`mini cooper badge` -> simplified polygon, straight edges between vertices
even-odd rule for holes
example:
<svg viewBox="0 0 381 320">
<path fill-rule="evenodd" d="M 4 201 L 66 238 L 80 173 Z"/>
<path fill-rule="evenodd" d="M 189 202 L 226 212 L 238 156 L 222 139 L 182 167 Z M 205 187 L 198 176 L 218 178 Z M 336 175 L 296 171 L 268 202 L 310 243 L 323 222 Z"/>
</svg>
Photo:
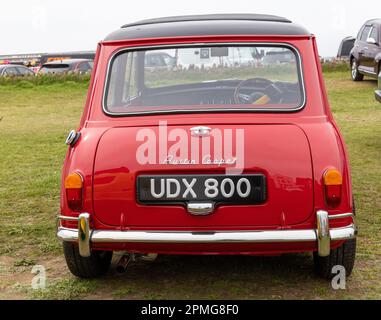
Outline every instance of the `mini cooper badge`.
<svg viewBox="0 0 381 320">
<path fill-rule="evenodd" d="M 192 137 L 205 137 L 210 136 L 211 128 L 203 126 L 197 126 L 199 127 L 194 127 L 190 129 Z"/>
</svg>

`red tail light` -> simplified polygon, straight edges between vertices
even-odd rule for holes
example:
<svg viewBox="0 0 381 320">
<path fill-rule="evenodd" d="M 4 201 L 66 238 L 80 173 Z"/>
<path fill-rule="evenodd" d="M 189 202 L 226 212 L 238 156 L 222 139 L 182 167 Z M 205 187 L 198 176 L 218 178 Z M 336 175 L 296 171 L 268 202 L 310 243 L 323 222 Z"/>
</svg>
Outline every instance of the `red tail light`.
<svg viewBox="0 0 381 320">
<path fill-rule="evenodd" d="M 65 182 L 65 187 L 66 193 L 67 203 L 70 209 L 74 211 L 78 211 L 78 212 L 82 210 L 83 202 L 83 180 L 82 176 L 78 173 L 73 173 L 66 177 Z"/>
<path fill-rule="evenodd" d="M 342 176 L 340 172 L 336 169 L 329 169 L 324 173 L 323 180 L 324 180 L 325 196 L 326 202 L 328 206 L 333 208 L 337 207 L 340 203 L 341 202 L 342 186 Z"/>
</svg>

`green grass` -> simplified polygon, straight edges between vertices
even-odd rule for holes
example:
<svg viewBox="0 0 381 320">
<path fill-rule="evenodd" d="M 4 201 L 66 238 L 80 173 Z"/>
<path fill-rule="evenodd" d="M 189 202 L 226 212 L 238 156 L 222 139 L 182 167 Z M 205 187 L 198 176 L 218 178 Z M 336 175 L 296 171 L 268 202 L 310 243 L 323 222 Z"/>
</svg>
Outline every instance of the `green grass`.
<svg viewBox="0 0 381 320">
<path fill-rule="evenodd" d="M 97 285 L 94 281 L 84 280 L 79 281 L 76 279 L 61 279 L 50 285 L 48 285 L 46 289 L 41 289 L 33 291 L 31 295 L 32 299 L 45 299 L 54 300 L 52 299 L 68 300 L 77 299 L 84 295 L 89 294 L 93 292 L 97 289 Z"/>
<path fill-rule="evenodd" d="M 76 83 L 77 84 L 84 84 L 86 87 L 89 83 L 90 75 L 86 74 L 84 75 L 72 73 L 70 74 L 53 74 L 32 76 L 20 77 L 0 77 L 0 86 L 15 86 L 21 88 L 32 88 L 36 86 L 42 86 L 58 84 L 60 85 L 64 85 Z"/>
<path fill-rule="evenodd" d="M 234 299 L 285 299 L 332 299 L 381 298 L 381 246 L 380 242 L 381 210 L 381 105 L 374 100 L 375 81 L 352 83 L 348 72 L 326 70 L 325 77 L 330 101 L 335 118 L 343 134 L 349 151 L 360 232 L 358 240 L 358 254 L 354 273 L 347 283 L 347 291 L 333 291 L 330 284 L 313 276 L 311 255 L 290 255 L 270 258 L 248 257 L 189 257 L 163 256 L 153 263 L 138 262 L 132 263 L 125 275 L 116 275 L 114 266 L 103 279 L 88 281 L 76 280 L 66 268 L 60 246 L 55 237 L 55 217 L 59 210 L 59 188 L 61 169 L 66 149 L 64 141 L 69 130 L 77 127 L 86 97 L 87 80 L 70 80 L 41 83 L 28 82 L 0 83 L 0 272 L 0 298 L 65 299 L 88 298 L 145 299 L 168 299 L 172 298 L 189 299 L 199 298 Z M 47 290 L 35 291 L 30 289 L 32 264 L 43 264 L 47 269 Z"/>
</svg>

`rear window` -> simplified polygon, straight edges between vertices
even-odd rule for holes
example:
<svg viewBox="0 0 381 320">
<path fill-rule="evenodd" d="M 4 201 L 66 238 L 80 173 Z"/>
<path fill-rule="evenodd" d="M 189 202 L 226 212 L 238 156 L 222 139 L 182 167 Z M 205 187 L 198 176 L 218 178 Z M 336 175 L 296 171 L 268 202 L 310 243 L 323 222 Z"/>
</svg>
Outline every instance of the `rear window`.
<svg viewBox="0 0 381 320">
<path fill-rule="evenodd" d="M 69 71 L 70 67 L 68 64 L 52 64 L 50 65 L 46 65 L 41 68 L 39 72 L 42 73 L 54 73 L 65 72 Z"/>
<path fill-rule="evenodd" d="M 249 112 L 262 111 L 293 111 L 303 107 L 305 98 L 300 59 L 295 49 L 288 46 L 265 46 L 261 45 L 253 46 L 236 45 L 228 46 L 177 47 L 145 50 L 128 50 L 120 52 L 113 57 L 109 69 L 104 99 L 104 109 L 107 113 L 115 115 L 124 115 L 140 113 L 161 113 L 217 111 L 245 111 Z"/>
</svg>

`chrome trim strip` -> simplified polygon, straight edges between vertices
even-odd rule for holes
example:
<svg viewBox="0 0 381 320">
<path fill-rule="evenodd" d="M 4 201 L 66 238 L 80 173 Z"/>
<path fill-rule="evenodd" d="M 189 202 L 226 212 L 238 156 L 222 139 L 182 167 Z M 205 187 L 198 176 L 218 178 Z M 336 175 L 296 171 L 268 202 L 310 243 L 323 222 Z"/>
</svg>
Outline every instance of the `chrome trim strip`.
<svg viewBox="0 0 381 320">
<path fill-rule="evenodd" d="M 56 217 L 58 218 L 57 219 L 61 220 L 70 221 L 78 221 L 79 217 L 64 216 L 60 215 Z"/>
<path fill-rule="evenodd" d="M 307 99 L 306 94 L 304 75 L 302 60 L 299 50 L 294 46 L 285 42 L 262 42 L 248 41 L 246 42 L 214 42 L 210 43 L 206 42 L 201 43 L 183 44 L 180 43 L 168 45 L 138 46 L 125 47 L 114 52 L 108 62 L 106 73 L 106 78 L 103 82 L 102 109 L 105 114 L 111 116 L 118 117 L 146 115 L 174 114 L 211 113 L 221 112 L 224 113 L 275 113 L 273 112 L 289 113 L 299 111 L 305 107 Z M 117 55 L 124 51 L 129 51 L 149 49 L 163 49 L 183 47 L 202 47 L 209 46 L 207 47 L 226 45 L 237 45 L 248 46 L 253 43 L 257 46 L 268 46 L 285 47 L 291 49 L 296 55 L 298 59 L 298 74 L 302 91 L 302 104 L 296 108 L 286 109 L 278 108 L 270 109 L 266 108 L 251 110 L 247 108 L 221 108 L 212 109 L 172 110 L 151 111 L 147 111 L 124 113 L 113 113 L 108 111 L 106 107 L 106 92 L 110 78 L 111 64 L 116 55 Z"/>
<path fill-rule="evenodd" d="M 350 218 L 355 219 L 355 215 L 352 213 L 343 213 L 345 214 L 330 215 L 328 216 L 329 220 L 334 220 L 338 219 L 347 218 L 352 217 Z"/>
<path fill-rule="evenodd" d="M 202 232 L 197 232 L 193 233 L 189 232 L 157 232 L 149 231 L 145 232 L 139 231 L 120 232 L 108 231 L 94 231 L 92 235 L 91 241 L 95 243 L 110 242 L 118 242 L 122 241 L 131 242 L 160 243 L 260 243 L 283 242 L 301 242 L 316 241 L 316 235 L 314 230 L 279 230 L 275 231 L 261 231 L 239 232 L 216 232 L 212 233 Z"/>
<path fill-rule="evenodd" d="M 356 217 L 354 213 L 346 213 L 342 214 L 330 215 L 328 217 L 329 220 L 334 220 L 347 218 L 351 218 L 357 234 Z"/>
</svg>

